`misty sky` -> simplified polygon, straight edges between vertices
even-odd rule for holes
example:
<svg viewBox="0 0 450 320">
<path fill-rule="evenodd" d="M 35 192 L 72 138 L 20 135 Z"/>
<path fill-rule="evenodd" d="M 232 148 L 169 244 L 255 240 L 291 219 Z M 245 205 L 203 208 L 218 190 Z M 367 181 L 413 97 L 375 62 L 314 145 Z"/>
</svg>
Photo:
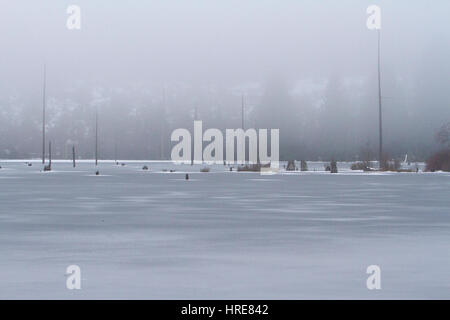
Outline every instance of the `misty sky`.
<svg viewBox="0 0 450 320">
<path fill-rule="evenodd" d="M 422 159 L 430 154 L 436 130 L 450 118 L 450 60 L 450 1 L 384 1 L 218 0 L 214 1 L 198 0 L 111 1 L 103 0 L 48 0 L 30 1 L 4 1 L 0 7 L 0 157 L 35 157 L 40 152 L 43 64 L 47 65 L 48 137 L 54 141 L 56 155 L 63 155 L 68 144 L 76 141 L 87 158 L 92 154 L 92 122 L 95 106 L 101 106 L 101 142 L 105 157 L 110 157 L 117 143 L 121 143 L 124 156 L 141 150 L 132 157 L 166 157 L 170 147 L 170 133 L 174 128 L 190 126 L 197 109 L 202 120 L 218 127 L 235 127 L 240 125 L 240 94 L 246 95 L 248 125 L 281 129 L 281 154 L 287 157 L 354 159 L 362 146 L 375 150 L 378 142 L 377 106 L 377 32 L 366 29 L 367 7 L 375 3 L 381 8 L 382 82 L 386 145 L 390 153 L 400 157 L 408 152 Z M 68 5 L 78 5 L 81 9 L 81 30 L 67 30 Z"/>
<path fill-rule="evenodd" d="M 209 1 L 190 0 L 184 1 L 167 0 L 147 1 L 136 0 L 126 1 L 87 0 L 60 1 L 28 1 L 18 0 L 2 2 L 0 17 L 1 56 L 0 65 L 1 85 L 29 90 L 40 80 L 44 61 L 48 64 L 50 91 L 52 87 L 70 85 L 79 81 L 99 83 L 106 86 L 116 86 L 166 81 L 233 84 L 262 81 L 273 73 L 280 73 L 292 79 L 328 77 L 330 73 L 352 76 L 364 75 L 373 71 L 375 61 L 376 33 L 366 28 L 366 7 L 374 2 L 382 8 L 383 61 L 386 66 L 394 64 L 397 72 L 406 76 L 414 70 L 417 63 L 423 64 L 424 52 L 449 51 L 450 30 L 448 16 L 450 5 L 449 1 L 333 1 L 253 0 L 239 1 L 231 0 Z M 67 14 L 66 9 L 70 3 L 81 6 L 82 30 L 70 32 L 66 27 Z"/>
</svg>

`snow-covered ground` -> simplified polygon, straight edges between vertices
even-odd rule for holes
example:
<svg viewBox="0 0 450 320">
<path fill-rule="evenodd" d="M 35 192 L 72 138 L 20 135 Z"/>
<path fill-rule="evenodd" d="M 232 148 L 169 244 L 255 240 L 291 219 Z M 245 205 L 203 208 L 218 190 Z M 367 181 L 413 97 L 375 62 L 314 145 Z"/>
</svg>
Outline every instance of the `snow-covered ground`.
<svg viewBox="0 0 450 320">
<path fill-rule="evenodd" d="M 49 298 L 72 299 L 92 298 L 183 299 L 232 299 L 373 298 L 450 298 L 450 173 L 367 173 L 348 171 L 350 164 L 339 163 L 340 174 L 325 173 L 323 163 L 308 163 L 311 171 L 262 176 L 257 173 L 229 172 L 227 167 L 215 165 L 210 173 L 199 173 L 200 166 L 176 166 L 169 163 L 147 162 L 126 162 L 126 166 L 117 166 L 110 162 L 99 163 L 100 176 L 95 175 L 96 168 L 89 162 L 80 162 L 75 169 L 67 162 L 54 162 L 52 172 L 41 172 L 42 165 L 35 161 L 30 168 L 22 161 L 2 162 L 0 172 L 0 298 Z M 66 267 L 74 264 L 81 267 L 82 290 L 66 289 Z M 378 264 L 381 268 L 381 290 L 367 290 L 366 285 L 366 267 Z M 142 171 L 143 164 L 149 165 L 150 171 Z M 185 181 L 185 172 L 189 172 L 190 179 Z M 175 174 L 161 171 L 175 169 Z"/>
</svg>

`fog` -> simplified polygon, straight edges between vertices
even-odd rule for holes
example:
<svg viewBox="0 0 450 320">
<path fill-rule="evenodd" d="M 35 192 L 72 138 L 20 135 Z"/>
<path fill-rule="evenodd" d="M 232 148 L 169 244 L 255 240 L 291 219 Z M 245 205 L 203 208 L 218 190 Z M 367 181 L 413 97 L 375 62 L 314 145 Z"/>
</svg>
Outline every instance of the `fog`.
<svg viewBox="0 0 450 320">
<path fill-rule="evenodd" d="M 244 95 L 245 128 L 280 128 L 280 155 L 281 159 L 321 159 L 354 160 L 368 154 L 375 159 L 378 145 L 377 33 L 366 28 L 367 6 L 375 4 L 381 7 L 381 70 L 385 152 L 391 157 L 403 157 L 407 153 L 412 160 L 422 160 L 439 147 L 433 136 L 443 123 L 450 121 L 450 29 L 448 1 L 355 1 L 225 0 L 211 1 L 189 0 L 127 1 L 85 0 L 17 1 L 2 2 L 0 9 L 0 158 L 35 158 L 40 156 L 42 135 L 43 71 L 46 64 L 47 142 L 51 139 L 55 158 L 69 158 L 68 147 L 76 144 L 79 158 L 92 158 L 94 154 L 94 127 L 96 109 L 99 116 L 99 152 L 102 159 L 169 159 L 171 146 L 170 135 L 175 128 L 192 128 L 194 119 L 204 120 L 203 128 L 237 128 L 241 126 L 241 99 Z M 68 6 L 73 4 L 81 7 L 81 30 L 69 30 L 66 26 Z"/>
</svg>

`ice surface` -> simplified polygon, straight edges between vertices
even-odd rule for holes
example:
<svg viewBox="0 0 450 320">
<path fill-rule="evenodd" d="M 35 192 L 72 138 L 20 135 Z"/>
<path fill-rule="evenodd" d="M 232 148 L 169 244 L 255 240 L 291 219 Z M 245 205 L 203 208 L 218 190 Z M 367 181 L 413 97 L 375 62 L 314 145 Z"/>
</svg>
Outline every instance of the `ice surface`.
<svg viewBox="0 0 450 320">
<path fill-rule="evenodd" d="M 227 166 L 215 165 L 210 173 L 199 173 L 201 166 L 176 166 L 170 163 L 146 162 L 126 162 L 126 166 L 117 166 L 111 162 L 100 163 L 98 177 L 94 164 L 80 161 L 75 169 L 67 162 L 53 162 L 53 172 L 40 172 L 42 165 L 35 161 L 30 168 L 23 161 L 2 162 L 0 172 L 0 298 L 62 299 L 107 298 L 166 299 L 219 299 L 384 298 L 450 298 L 450 173 L 365 173 L 348 171 L 349 164 L 339 163 L 340 174 L 323 173 L 323 163 L 307 163 L 311 171 L 303 173 L 285 173 L 269 176 L 246 172 L 229 172 Z M 65 269 L 72 264 L 80 265 L 82 275 L 82 290 L 67 290 Z M 373 264 L 380 265 L 382 275 L 381 290 L 367 290 L 366 285 L 366 267 Z M 149 171 L 142 171 L 143 164 L 149 165 Z M 175 169 L 175 174 L 161 171 Z M 184 180 L 186 171 L 191 179 Z"/>
</svg>

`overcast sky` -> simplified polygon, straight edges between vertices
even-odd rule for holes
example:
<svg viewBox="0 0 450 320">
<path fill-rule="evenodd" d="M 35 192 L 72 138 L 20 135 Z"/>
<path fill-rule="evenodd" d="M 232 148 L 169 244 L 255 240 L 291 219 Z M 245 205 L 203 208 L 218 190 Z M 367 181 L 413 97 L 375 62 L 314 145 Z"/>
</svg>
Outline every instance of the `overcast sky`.
<svg viewBox="0 0 450 320">
<path fill-rule="evenodd" d="M 50 86 L 69 86 L 80 81 L 112 86 L 168 81 L 235 84 L 262 81 L 273 73 L 280 73 L 292 79 L 327 77 L 334 72 L 343 76 L 364 76 L 374 71 L 376 60 L 376 32 L 366 28 L 366 8 L 371 4 L 380 5 L 382 12 L 382 51 L 384 66 L 394 66 L 397 72 L 406 76 L 418 65 L 423 65 L 427 52 L 449 52 L 450 40 L 450 1 L 359 1 L 235 0 L 202 1 L 198 0 L 109 1 L 105 0 L 47 0 L 31 1 L 3 1 L 0 12 L 0 36 L 1 40 L 0 79 L 2 86 L 29 89 L 42 79 L 42 64 L 47 63 Z M 67 30 L 67 8 L 71 3 L 81 7 L 81 30 Z M 434 63 L 431 56 L 428 64 Z"/>
<path fill-rule="evenodd" d="M 103 156 L 112 158 L 117 132 L 121 132 L 122 154 L 136 158 L 167 158 L 160 149 L 161 141 L 169 151 L 171 129 L 190 126 L 196 110 L 209 125 L 234 127 L 240 124 L 241 93 L 246 94 L 247 125 L 281 129 L 281 152 L 285 158 L 327 158 L 353 159 L 362 147 L 377 148 L 378 142 L 377 31 L 367 29 L 367 8 L 374 4 L 381 8 L 382 98 L 386 149 L 393 155 L 403 157 L 406 152 L 422 160 L 432 152 L 435 131 L 450 119 L 450 18 L 450 2 L 446 0 L 388 0 L 384 1 L 342 0 L 147 0 L 114 1 L 110 0 L 15 0 L 2 2 L 0 8 L 0 157 L 32 157 L 40 154 L 40 147 L 43 65 L 47 65 L 47 136 L 53 140 L 56 153 L 62 154 L 66 142 L 76 140 L 84 157 L 91 157 L 93 106 L 101 106 L 101 141 Z M 81 8 L 81 30 L 69 30 L 67 9 L 72 4 Z"/>
</svg>

